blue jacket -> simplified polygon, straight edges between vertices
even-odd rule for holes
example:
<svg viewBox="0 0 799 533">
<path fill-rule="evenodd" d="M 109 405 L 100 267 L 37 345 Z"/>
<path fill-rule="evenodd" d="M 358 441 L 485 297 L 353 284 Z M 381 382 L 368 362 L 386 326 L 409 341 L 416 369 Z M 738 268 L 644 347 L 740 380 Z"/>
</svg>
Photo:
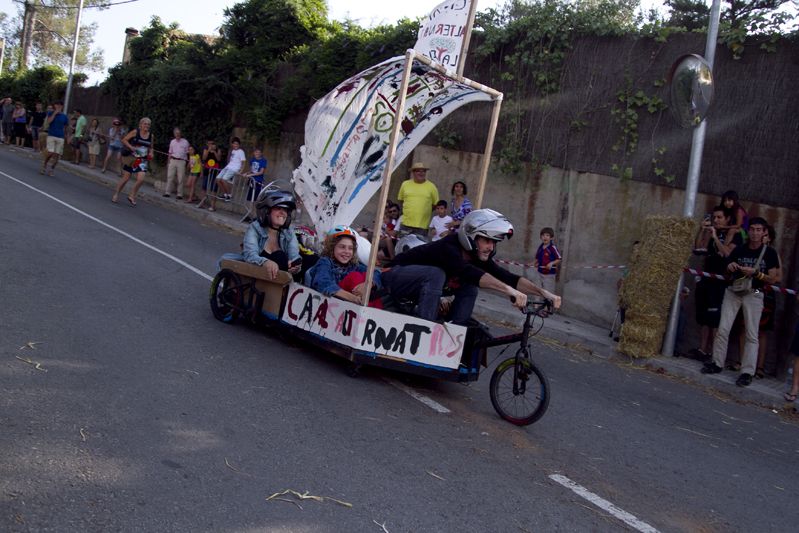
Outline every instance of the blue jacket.
<svg viewBox="0 0 799 533">
<path fill-rule="evenodd" d="M 332 296 L 342 288 L 338 285 L 350 272 L 361 272 L 365 273 L 367 269 L 366 265 L 359 263 L 356 265 L 348 265 L 342 266 L 334 262 L 332 258 L 323 255 L 314 266 L 306 273 L 305 280 L 305 284 L 313 289 L 318 291 L 327 296 Z M 378 288 L 382 287 L 380 271 L 375 270 L 374 275 L 374 283 Z"/>
<path fill-rule="evenodd" d="M 243 249 L 241 254 L 231 253 L 224 254 L 219 260 L 217 264 L 217 271 L 222 259 L 226 259 L 242 261 L 258 265 L 263 265 L 267 259 L 259 255 L 264 249 L 269 238 L 267 229 L 262 227 L 260 223 L 256 220 L 251 223 L 245 233 L 243 240 Z M 299 246 L 293 227 L 280 230 L 279 237 L 280 249 L 288 255 L 289 264 L 300 259 Z"/>
</svg>

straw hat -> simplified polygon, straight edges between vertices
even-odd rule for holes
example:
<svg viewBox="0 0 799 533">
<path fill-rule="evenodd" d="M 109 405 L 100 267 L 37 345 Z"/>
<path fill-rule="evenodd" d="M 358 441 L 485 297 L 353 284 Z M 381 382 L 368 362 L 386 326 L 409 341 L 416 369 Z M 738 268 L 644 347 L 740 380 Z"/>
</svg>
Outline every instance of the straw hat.
<svg viewBox="0 0 799 533">
<path fill-rule="evenodd" d="M 424 163 L 418 162 L 413 164 L 410 170 L 410 172 L 412 172 L 416 170 L 429 170 L 429 169 Z"/>
</svg>

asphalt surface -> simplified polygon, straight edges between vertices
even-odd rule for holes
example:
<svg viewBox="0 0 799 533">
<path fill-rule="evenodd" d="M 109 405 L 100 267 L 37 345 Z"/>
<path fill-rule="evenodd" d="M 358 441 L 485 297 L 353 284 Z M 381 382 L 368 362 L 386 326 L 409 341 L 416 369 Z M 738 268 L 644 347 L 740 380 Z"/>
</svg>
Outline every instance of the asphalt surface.
<svg viewBox="0 0 799 533">
<path fill-rule="evenodd" d="M 240 236 L 143 201 L 135 208 L 110 203 L 111 190 L 60 170 L 54 178 L 38 175 L 38 162 L 0 147 L 0 375 L 0 531 L 621 531 L 792 531 L 799 520 L 794 486 L 799 470 L 799 426 L 791 416 L 710 394 L 703 388 L 551 342 L 533 341 L 537 362 L 550 378 L 552 398 L 547 414 L 533 426 L 517 428 L 497 418 L 488 398 L 490 371 L 503 357 L 493 350 L 491 366 L 477 383 L 466 386 L 371 370 L 353 380 L 342 362 L 318 350 L 245 325 L 225 325 L 214 320 L 207 305 L 209 280 L 217 256 L 238 247 Z M 439 413 L 391 384 L 395 379 L 451 410 Z M 287 489 L 332 499 L 265 498 Z M 574 492 L 549 476 L 562 475 L 595 495 Z"/>
</svg>

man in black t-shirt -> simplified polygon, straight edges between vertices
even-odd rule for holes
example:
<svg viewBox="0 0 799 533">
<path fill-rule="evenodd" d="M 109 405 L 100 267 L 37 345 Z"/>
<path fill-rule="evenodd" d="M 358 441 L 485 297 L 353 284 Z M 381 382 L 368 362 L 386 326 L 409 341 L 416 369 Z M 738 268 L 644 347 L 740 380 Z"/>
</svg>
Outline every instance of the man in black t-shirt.
<svg viewBox="0 0 799 533">
<path fill-rule="evenodd" d="M 765 245 L 762 241 L 768 223 L 760 217 L 750 219 L 748 232 L 749 240 L 746 245 L 736 247 L 729 256 L 727 270 L 734 278 L 750 278 L 752 282 L 750 290 L 735 292 L 732 286 L 726 288 L 722 305 L 720 323 L 714 339 L 713 352 L 713 360 L 702 367 L 702 373 L 717 373 L 722 371 L 726 358 L 730 330 L 739 309 L 743 310 L 746 335 L 742 361 L 741 373 L 735 384 L 739 386 L 749 386 L 757 363 L 759 322 L 763 308 L 765 284 L 775 284 L 780 282 L 779 260 L 775 250 Z"/>
<path fill-rule="evenodd" d="M 695 243 L 695 254 L 705 254 L 704 271 L 711 274 L 722 275 L 726 273 L 727 258 L 734 249 L 742 244 L 741 234 L 732 229 L 724 230 L 730 223 L 730 217 L 726 214 L 724 206 L 718 206 L 713 209 L 710 219 L 704 221 Z M 696 286 L 695 299 L 696 322 L 700 325 L 700 348 L 690 352 L 699 359 L 706 361 L 711 357 L 714 336 L 719 325 L 721 313 L 720 312 L 727 284 L 725 281 L 712 278 L 702 277 Z"/>
<path fill-rule="evenodd" d="M 497 242 L 511 237 L 514 229 L 506 217 L 488 208 L 470 212 L 463 220 L 457 233 L 448 235 L 437 241 L 413 248 L 398 255 L 391 263 L 392 268 L 382 274 L 383 283 L 393 297 L 400 299 L 410 299 L 417 304 L 416 316 L 433 322 L 438 316 L 440 299 L 445 284 L 455 296 L 447 320 L 460 324 L 466 323 L 471 316 L 479 288 L 491 289 L 509 296 L 516 307 L 523 310 L 527 301 L 527 294 L 533 294 L 552 300 L 556 309 L 560 307 L 561 298 L 535 285 L 529 280 L 511 273 L 493 262 Z"/>
</svg>

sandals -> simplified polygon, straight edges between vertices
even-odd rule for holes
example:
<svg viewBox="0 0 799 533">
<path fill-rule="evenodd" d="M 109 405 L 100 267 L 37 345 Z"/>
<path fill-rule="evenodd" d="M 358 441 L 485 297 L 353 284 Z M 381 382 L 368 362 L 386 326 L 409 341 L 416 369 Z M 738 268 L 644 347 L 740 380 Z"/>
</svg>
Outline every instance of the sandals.
<svg viewBox="0 0 799 533">
<path fill-rule="evenodd" d="M 131 207 L 136 207 L 137 204 L 134 198 L 130 196 L 127 197 L 129 203 Z"/>
<path fill-rule="evenodd" d="M 797 394 L 792 394 L 788 392 L 785 392 L 783 396 L 786 402 L 795 402 L 797 398 Z"/>
<path fill-rule="evenodd" d="M 765 373 L 763 368 L 757 368 L 755 374 L 755 378 L 759 379 L 763 379 L 765 377 Z"/>
<path fill-rule="evenodd" d="M 116 194 L 112 196 L 111 201 L 112 203 L 117 204 L 118 202 L 118 194 L 117 196 Z"/>
</svg>

